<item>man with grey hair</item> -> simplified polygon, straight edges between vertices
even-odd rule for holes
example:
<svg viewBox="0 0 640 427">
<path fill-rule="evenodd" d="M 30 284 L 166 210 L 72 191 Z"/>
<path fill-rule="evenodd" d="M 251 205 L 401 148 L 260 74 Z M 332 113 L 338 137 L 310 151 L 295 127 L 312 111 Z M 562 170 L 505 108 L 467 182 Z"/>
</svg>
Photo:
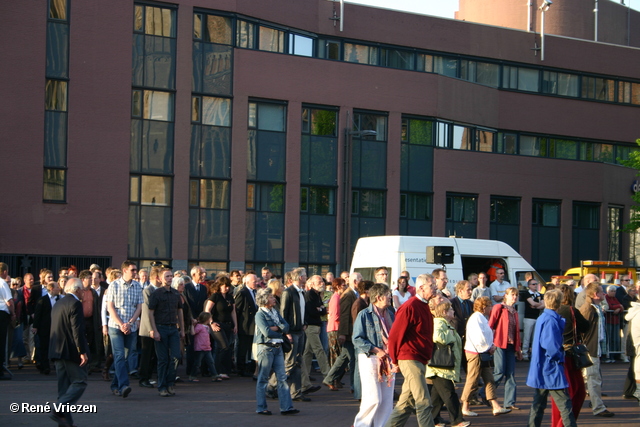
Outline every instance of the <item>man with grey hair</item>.
<svg viewBox="0 0 640 427">
<path fill-rule="evenodd" d="M 180 355 L 180 341 L 185 335 L 182 299 L 179 292 L 171 285 L 173 281 L 184 283 L 184 279 L 180 277 L 173 278 L 171 269 L 163 269 L 161 273 L 162 286 L 153 292 L 149 298 L 148 306 L 149 320 L 151 327 L 150 335 L 155 341 L 155 347 L 158 360 L 158 388 L 160 396 L 167 397 L 175 395 L 173 388 L 176 376 L 176 362 Z"/>
<path fill-rule="evenodd" d="M 258 307 L 256 303 L 255 297 L 257 278 L 256 274 L 247 274 L 243 280 L 244 284 L 237 292 L 234 297 L 236 309 L 238 332 L 237 353 L 237 370 L 239 376 L 253 376 L 253 368 L 249 362 L 255 330 L 255 317 Z"/>
<path fill-rule="evenodd" d="M 431 358 L 433 349 L 433 317 L 429 308 L 429 300 L 435 295 L 436 287 L 432 275 L 423 274 L 416 277 L 416 296 L 411 298 L 398 309 L 393 327 L 390 332 L 388 343 L 388 351 L 393 363 L 398 366 L 404 377 L 402 392 L 394 409 L 385 426 L 389 427 L 404 426 L 412 412 L 416 412 L 419 427 L 434 427 L 431 400 L 425 377 L 426 366 Z"/>
<path fill-rule="evenodd" d="M 66 295 L 52 307 L 51 316 L 51 345 L 49 349 L 49 358 L 54 361 L 58 383 L 58 394 L 57 405 L 63 409 L 66 405 L 73 405 L 77 403 L 87 386 L 88 347 L 84 331 L 85 325 L 82 304 L 79 299 L 83 286 L 81 280 L 76 278 L 72 278 L 67 281 L 64 288 Z M 49 416 L 52 420 L 63 426 L 73 426 L 73 419 L 71 413 L 62 411 L 52 411 Z"/>
<path fill-rule="evenodd" d="M 353 319 L 351 313 L 351 308 L 357 297 L 355 290 L 357 286 L 363 279 L 361 273 L 353 272 L 349 277 L 349 289 L 344 292 L 340 297 L 340 319 L 338 329 L 338 340 L 342 348 L 341 352 L 328 373 L 323 380 L 323 383 L 333 391 L 339 390 L 335 383 L 341 376 L 344 370 L 344 365 L 348 360 L 350 373 L 351 390 L 354 390 L 355 370 L 355 350 L 351 338 L 353 331 Z"/>
<path fill-rule="evenodd" d="M 580 309 L 583 304 L 584 304 L 586 296 L 586 291 L 585 293 L 586 288 L 590 283 L 595 282 L 599 282 L 598 276 L 594 274 L 586 274 L 581 281 L 581 287 L 576 289 L 577 295 L 574 304 L 575 308 Z"/>
<path fill-rule="evenodd" d="M 291 275 L 292 285 L 285 289 L 281 297 L 280 309 L 281 315 L 285 321 L 289 324 L 289 330 L 288 337 L 292 345 L 292 351 L 285 354 L 285 369 L 290 387 L 290 391 L 292 400 L 303 401 L 308 401 L 311 399 L 303 395 L 302 390 L 302 355 L 304 351 L 305 341 L 305 331 L 306 327 L 305 318 L 305 298 L 304 285 L 306 281 L 306 272 L 304 268 L 299 267 L 292 270 Z"/>
</svg>

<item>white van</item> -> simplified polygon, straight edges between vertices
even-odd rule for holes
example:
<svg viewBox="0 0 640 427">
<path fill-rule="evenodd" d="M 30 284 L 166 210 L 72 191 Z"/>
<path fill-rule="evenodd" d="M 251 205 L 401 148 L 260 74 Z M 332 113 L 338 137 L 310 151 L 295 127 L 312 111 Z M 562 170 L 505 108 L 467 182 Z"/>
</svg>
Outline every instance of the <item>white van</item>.
<svg viewBox="0 0 640 427">
<path fill-rule="evenodd" d="M 451 264 L 444 264 L 449 280 L 449 287 L 455 286 L 456 282 L 467 279 L 471 273 L 487 272 L 498 261 L 505 268 L 505 280 L 521 289 L 526 289 L 525 273 L 532 273 L 534 278 L 545 283 L 537 272 L 522 256 L 506 243 L 495 240 L 467 239 L 456 237 L 390 236 L 376 236 L 374 237 L 364 237 L 358 240 L 351 264 L 351 272 L 359 272 L 365 280 L 374 280 L 373 273 L 377 267 L 387 267 L 391 286 L 395 289 L 397 280 L 403 270 L 408 271 L 413 282 L 418 275 L 431 272 L 437 268 L 443 268 L 443 264 L 427 263 L 427 251 L 429 247 L 453 247 L 453 259 Z"/>
<path fill-rule="evenodd" d="M 492 265 L 501 264 L 505 270 L 505 280 L 520 290 L 526 289 L 525 274 L 530 273 L 541 283 L 546 283 L 530 264 L 517 252 L 507 244 L 501 241 L 477 239 L 413 236 L 377 236 L 358 239 L 352 261 L 351 272 L 360 272 L 365 280 L 374 280 L 374 272 L 376 268 L 385 266 L 388 270 L 391 288 L 397 287 L 397 280 L 401 272 L 409 271 L 412 284 L 418 275 L 431 272 L 437 268 L 443 268 L 443 264 L 427 263 L 427 252 L 429 247 L 451 247 L 453 251 L 452 263 L 444 265 L 448 278 L 448 287 L 454 296 L 455 283 L 461 280 L 466 280 L 471 273 L 489 272 Z M 520 302 L 518 306 L 522 323 L 524 305 Z"/>
</svg>

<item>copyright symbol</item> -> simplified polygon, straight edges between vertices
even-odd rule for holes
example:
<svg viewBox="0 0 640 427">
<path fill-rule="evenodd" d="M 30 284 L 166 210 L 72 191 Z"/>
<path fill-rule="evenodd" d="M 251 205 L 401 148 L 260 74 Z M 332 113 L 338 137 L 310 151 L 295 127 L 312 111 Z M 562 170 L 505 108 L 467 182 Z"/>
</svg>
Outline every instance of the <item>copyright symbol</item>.
<svg viewBox="0 0 640 427">
<path fill-rule="evenodd" d="M 10 406 L 10 411 L 14 413 L 18 412 L 20 408 L 20 407 L 18 403 L 11 403 Z"/>
</svg>

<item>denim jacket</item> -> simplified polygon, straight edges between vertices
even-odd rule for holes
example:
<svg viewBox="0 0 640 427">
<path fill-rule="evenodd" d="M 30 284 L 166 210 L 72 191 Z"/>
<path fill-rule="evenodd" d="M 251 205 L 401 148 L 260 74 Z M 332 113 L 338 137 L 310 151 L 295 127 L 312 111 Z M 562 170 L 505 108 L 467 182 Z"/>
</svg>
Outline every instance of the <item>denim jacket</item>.
<svg viewBox="0 0 640 427">
<path fill-rule="evenodd" d="M 270 315 L 260 308 L 259 308 L 255 316 L 255 325 L 254 344 L 263 344 L 270 341 L 272 339 L 282 339 L 283 333 L 287 333 L 289 329 L 288 323 L 284 320 L 280 314 L 276 312 L 281 324 L 275 323 Z M 274 331 L 269 328 L 272 326 L 277 326 L 281 329 L 278 331 Z"/>
<path fill-rule="evenodd" d="M 360 311 L 354 323 L 352 341 L 357 353 L 363 353 L 369 355 L 373 347 L 382 348 L 382 326 L 379 318 L 373 311 L 373 305 L 371 304 L 365 309 Z M 392 323 L 395 317 L 394 312 L 387 307 L 387 312 L 389 313 Z"/>
</svg>

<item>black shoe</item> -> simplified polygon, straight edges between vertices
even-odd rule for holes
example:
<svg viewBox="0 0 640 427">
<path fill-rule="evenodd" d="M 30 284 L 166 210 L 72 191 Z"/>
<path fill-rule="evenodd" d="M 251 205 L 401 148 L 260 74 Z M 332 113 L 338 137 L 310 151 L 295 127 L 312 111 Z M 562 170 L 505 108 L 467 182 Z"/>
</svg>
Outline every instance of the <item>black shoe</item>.
<svg viewBox="0 0 640 427">
<path fill-rule="evenodd" d="M 134 372 L 129 374 L 129 377 L 133 379 L 140 379 L 140 377 L 138 373 L 139 372 Z"/>
<path fill-rule="evenodd" d="M 149 388 L 153 388 L 155 387 L 151 384 L 150 384 L 149 380 L 140 380 L 139 382 L 139 386 L 142 387 Z"/>
<path fill-rule="evenodd" d="M 307 389 L 302 391 L 303 394 L 308 394 L 313 393 L 320 390 L 322 388 L 319 386 L 312 386 Z"/>
<path fill-rule="evenodd" d="M 122 390 L 121 394 L 123 398 L 127 398 L 129 394 L 130 394 L 132 390 L 131 387 L 127 386 Z"/>
<path fill-rule="evenodd" d="M 298 414 L 300 411 L 297 409 L 290 409 L 286 411 L 281 411 L 281 415 L 291 415 Z"/>
<path fill-rule="evenodd" d="M 300 396 L 293 399 L 292 399 L 293 401 L 297 401 L 308 402 L 312 400 L 310 398 L 303 395 Z"/>
<path fill-rule="evenodd" d="M 115 396 L 121 396 L 121 392 L 119 390 L 115 389 L 113 389 L 112 392 Z"/>
<path fill-rule="evenodd" d="M 594 414 L 595 416 L 606 417 L 613 417 L 615 414 L 605 409 L 605 410 L 596 414 Z"/>
<path fill-rule="evenodd" d="M 257 412 L 258 415 L 272 415 L 272 412 L 268 410 L 263 410 L 265 411 Z"/>
</svg>

